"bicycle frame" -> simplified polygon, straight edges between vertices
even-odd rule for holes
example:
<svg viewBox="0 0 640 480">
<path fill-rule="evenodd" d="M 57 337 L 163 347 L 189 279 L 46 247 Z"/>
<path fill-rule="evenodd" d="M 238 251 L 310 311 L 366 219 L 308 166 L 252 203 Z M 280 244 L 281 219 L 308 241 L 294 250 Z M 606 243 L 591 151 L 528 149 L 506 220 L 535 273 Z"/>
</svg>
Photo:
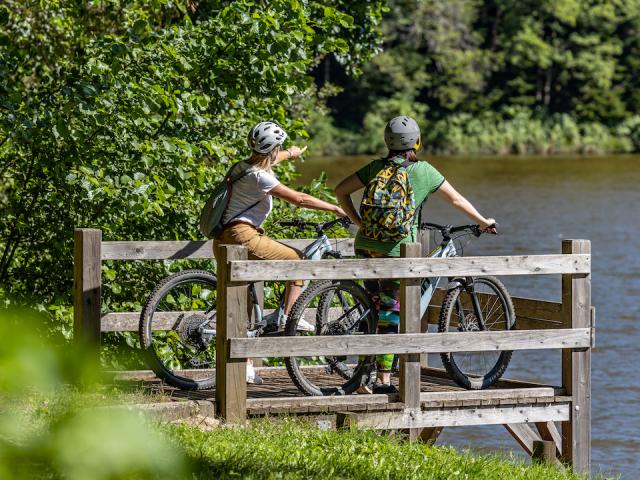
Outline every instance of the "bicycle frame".
<svg viewBox="0 0 640 480">
<path fill-rule="evenodd" d="M 421 290 L 420 317 L 422 318 L 427 309 L 435 291 L 442 277 L 431 278 L 427 277 L 422 280 Z M 429 256 L 429 258 L 443 258 L 457 256 L 457 251 L 452 239 L 444 239 L 441 243 Z"/>
<path fill-rule="evenodd" d="M 420 319 L 424 316 L 437 287 L 443 277 L 427 278 L 423 279 L 421 286 Z M 431 258 L 445 258 L 457 256 L 457 251 L 453 239 L 449 238 L 444 238 L 440 244 L 428 257 Z M 471 295 L 474 310 L 481 330 L 485 330 L 485 323 L 477 296 L 475 294 Z M 449 283 L 448 288 L 454 288 L 462 285 L 468 286 L 473 283 L 467 279 L 461 280 L 460 279 Z M 461 304 L 456 307 L 462 309 Z"/>
<path fill-rule="evenodd" d="M 303 258 L 309 260 L 321 260 L 327 253 L 332 251 L 332 247 L 326 234 L 323 233 L 303 250 Z M 265 316 L 259 304 L 257 294 L 254 283 L 249 284 L 249 293 L 253 306 L 253 312 L 255 320 L 255 330 L 258 330 L 266 325 Z M 277 310 L 278 316 L 282 316 L 284 313 L 284 298 L 281 300 Z M 305 281 L 302 291 L 303 291 L 309 286 L 309 281 Z"/>
</svg>

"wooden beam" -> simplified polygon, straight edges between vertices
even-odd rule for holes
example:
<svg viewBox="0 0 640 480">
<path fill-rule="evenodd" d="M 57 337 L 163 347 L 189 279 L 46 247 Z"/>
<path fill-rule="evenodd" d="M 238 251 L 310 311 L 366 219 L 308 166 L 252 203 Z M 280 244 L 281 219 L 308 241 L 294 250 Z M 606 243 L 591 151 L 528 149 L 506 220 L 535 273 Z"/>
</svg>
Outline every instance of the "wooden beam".
<svg viewBox="0 0 640 480">
<path fill-rule="evenodd" d="M 226 423 L 243 425 L 246 421 L 246 359 L 230 358 L 228 354 L 228 338 L 246 335 L 247 315 L 247 303 L 248 291 L 246 283 L 228 281 L 229 261 L 247 258 L 247 248 L 236 245 L 222 245 L 220 249 L 221 255 L 218 259 L 218 289 L 217 294 L 218 306 L 216 344 L 216 409 L 218 414 Z"/>
<path fill-rule="evenodd" d="M 526 398 L 536 398 L 545 399 L 552 402 L 555 395 L 553 387 L 544 387 L 542 388 L 515 388 L 509 389 L 503 388 L 497 389 L 475 390 L 456 390 L 442 391 L 420 392 L 420 402 L 449 401 L 463 401 L 500 400 L 516 400 Z"/>
<path fill-rule="evenodd" d="M 110 241 L 102 242 L 102 260 L 150 260 L 173 259 L 213 259 L 212 240 L 207 241 Z M 344 255 L 353 255 L 353 239 L 345 238 L 329 239 L 333 249 L 338 251 Z M 316 239 L 291 239 L 280 241 L 285 244 L 301 250 Z"/>
<path fill-rule="evenodd" d="M 553 465 L 557 464 L 556 449 L 555 443 L 552 441 L 538 440 L 533 442 L 532 461 L 535 463 L 542 463 L 546 464 Z"/>
<path fill-rule="evenodd" d="M 562 454 L 562 437 L 556 426 L 553 422 L 540 422 L 535 424 L 542 439 L 554 442 L 557 450 L 557 454 L 560 455 Z"/>
<path fill-rule="evenodd" d="M 533 451 L 533 442 L 541 440 L 540 436 L 527 424 L 523 423 L 511 423 L 503 425 L 507 430 L 526 452 L 528 455 L 532 455 Z"/>
<path fill-rule="evenodd" d="M 523 330 L 549 329 L 564 328 L 561 320 L 553 320 L 556 316 L 548 306 L 555 305 L 560 311 L 561 303 L 551 302 L 540 300 L 512 297 L 516 313 L 516 329 Z M 101 328 L 102 332 L 111 331 L 137 331 L 141 312 L 118 312 L 101 315 Z M 159 312 L 154 315 L 154 328 L 160 330 L 173 329 L 176 317 L 185 312 Z M 438 324 L 439 306 L 430 306 L 425 315 L 422 322 L 421 331 L 426 333 L 427 323 Z M 527 315 L 527 311 L 520 306 L 519 300 L 525 300 L 531 304 L 538 301 L 541 305 L 540 316 L 536 318 Z M 315 324 L 316 308 L 307 308 L 304 313 L 304 319 L 312 324 Z M 435 298 L 442 300 L 441 289 L 437 289 Z M 165 317 L 167 321 L 158 321 L 157 315 Z M 274 309 L 265 309 L 264 314 L 270 314 Z M 340 307 L 332 307 L 337 313 L 342 311 Z M 255 288 L 259 291 L 259 285 L 264 282 L 258 282 Z M 428 366 L 423 363 L 423 367 Z M 560 317 L 561 313 L 556 314 Z"/>
<path fill-rule="evenodd" d="M 423 428 L 420 433 L 419 438 L 422 442 L 432 445 L 436 442 L 444 427 L 429 427 L 427 428 Z"/>
<path fill-rule="evenodd" d="M 562 372 L 563 386 L 573 399 L 571 413 L 571 420 L 562 424 L 562 434 L 563 440 L 562 453 L 564 460 L 571 464 L 575 472 L 589 476 L 591 461 L 591 352 L 588 348 L 584 351 L 562 351 Z M 591 279 L 589 271 L 582 275 L 566 273 L 562 278 L 562 296 L 565 327 L 578 328 L 591 327 Z M 591 251 L 590 242 L 586 240 L 564 240 L 562 244 L 562 251 L 569 257 L 576 255 L 589 255 Z"/>
<path fill-rule="evenodd" d="M 585 274 L 590 272 L 590 255 L 576 255 L 495 256 L 477 257 L 425 258 L 400 259 L 396 258 L 361 259 L 345 259 L 328 262 L 310 262 L 303 260 L 238 261 L 231 263 L 231 281 L 256 281 L 267 280 L 280 281 L 302 279 L 371 279 L 384 278 L 397 279 L 408 278 L 469 276 L 486 275 L 526 275 L 579 273 Z"/>
<path fill-rule="evenodd" d="M 415 278 L 413 279 L 401 279 L 400 284 L 400 334 L 420 334 L 420 310 L 421 288 L 421 279 Z M 420 372 L 420 356 L 417 352 L 400 356 L 400 397 L 406 409 L 420 409 L 420 389 L 421 385 Z M 401 258 L 414 258 L 421 257 L 421 245 L 417 243 L 401 244 Z M 421 429 L 410 429 L 408 433 L 410 442 L 417 440 L 420 434 Z"/>
<path fill-rule="evenodd" d="M 577 328 L 571 329 L 518 331 L 448 332 L 435 334 L 357 335 L 313 337 L 230 338 L 230 358 L 239 358 L 289 356 L 344 355 L 365 355 L 383 353 L 392 353 L 396 354 L 483 351 L 584 348 L 589 346 L 591 341 L 591 328 Z"/>
<path fill-rule="evenodd" d="M 95 346 L 100 345 L 101 333 L 100 323 L 101 311 L 101 245 L 102 231 L 97 229 L 74 229 L 74 340 L 86 342 Z"/>
<path fill-rule="evenodd" d="M 119 312 L 117 313 L 110 313 L 106 314 L 101 317 L 101 327 L 102 331 L 138 331 L 140 316 L 140 312 Z M 175 328 L 179 316 L 199 312 L 179 311 L 173 312 L 158 312 L 154 313 L 154 330 L 170 330 Z M 315 326 L 316 316 L 316 308 L 305 309 L 303 318 L 308 322 Z M 333 311 L 337 314 L 343 312 L 342 307 L 331 307 L 330 316 Z M 272 309 L 267 309 L 263 311 L 265 315 L 275 311 Z M 213 316 L 217 314 L 216 309 L 208 313 Z"/>
<path fill-rule="evenodd" d="M 320 407 L 337 406 L 352 407 L 357 405 L 365 407 L 375 405 L 385 405 L 398 401 L 398 394 L 375 394 L 371 395 L 355 395 L 333 396 L 320 396 L 286 397 L 251 398 L 247 400 L 247 409 L 280 408 Z"/>
<path fill-rule="evenodd" d="M 500 406 L 484 406 L 468 408 L 462 407 L 448 407 L 442 408 L 400 412 L 344 413 L 349 424 L 372 429 L 399 429 L 456 426 L 487 425 L 511 423 L 528 423 L 542 421 L 561 421 L 569 419 L 569 403 L 562 404 L 541 405 L 522 405 L 510 407 Z"/>
</svg>

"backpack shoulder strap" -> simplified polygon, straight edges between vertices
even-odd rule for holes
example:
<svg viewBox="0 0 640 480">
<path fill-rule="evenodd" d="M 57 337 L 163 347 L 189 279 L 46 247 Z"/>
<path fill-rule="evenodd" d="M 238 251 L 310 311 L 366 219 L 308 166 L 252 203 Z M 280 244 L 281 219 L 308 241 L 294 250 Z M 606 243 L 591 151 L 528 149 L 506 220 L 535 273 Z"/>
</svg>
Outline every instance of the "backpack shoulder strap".
<svg viewBox="0 0 640 480">
<path fill-rule="evenodd" d="M 229 174 L 226 177 L 228 193 L 228 201 L 225 210 L 228 206 L 232 193 L 232 187 L 233 183 L 234 183 L 250 173 L 251 169 L 251 166 L 243 169 L 239 172 L 234 175 L 229 175 L 233 169 L 237 164 L 230 168 Z M 257 205 L 262 201 L 260 199 L 252 204 L 241 211 L 228 221 L 225 225 L 229 223 L 236 218 L 242 215 Z"/>
<path fill-rule="evenodd" d="M 397 158 L 403 158 L 399 156 L 398 156 L 385 160 L 384 168 L 382 169 L 387 168 L 390 166 L 397 166 L 406 168 L 414 163 L 416 163 L 406 159 L 404 159 L 402 163 L 396 163 L 394 160 Z"/>
<path fill-rule="evenodd" d="M 237 164 L 234 164 L 229 170 L 225 178 L 228 184 L 234 183 L 250 173 L 251 169 L 251 166 L 242 169 L 238 172 L 232 175 L 233 169 L 238 169 Z"/>
</svg>

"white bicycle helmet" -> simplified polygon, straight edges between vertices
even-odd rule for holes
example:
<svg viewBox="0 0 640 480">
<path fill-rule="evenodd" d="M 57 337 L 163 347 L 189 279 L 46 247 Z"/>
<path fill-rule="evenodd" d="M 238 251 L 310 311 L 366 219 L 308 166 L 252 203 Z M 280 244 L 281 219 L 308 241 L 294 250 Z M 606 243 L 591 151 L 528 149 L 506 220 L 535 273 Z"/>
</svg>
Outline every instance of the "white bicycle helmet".
<svg viewBox="0 0 640 480">
<path fill-rule="evenodd" d="M 262 154 L 266 154 L 272 151 L 276 146 L 280 145 L 286 140 L 287 136 L 286 132 L 278 125 L 273 122 L 267 121 L 265 122 L 260 122 L 251 129 L 248 135 L 247 141 L 249 148 L 258 153 Z"/>
<path fill-rule="evenodd" d="M 384 135 L 385 143 L 389 150 L 396 151 L 401 151 L 413 149 L 419 150 L 421 143 L 420 128 L 415 120 L 406 116 L 398 116 L 389 121 L 385 128 Z"/>
</svg>

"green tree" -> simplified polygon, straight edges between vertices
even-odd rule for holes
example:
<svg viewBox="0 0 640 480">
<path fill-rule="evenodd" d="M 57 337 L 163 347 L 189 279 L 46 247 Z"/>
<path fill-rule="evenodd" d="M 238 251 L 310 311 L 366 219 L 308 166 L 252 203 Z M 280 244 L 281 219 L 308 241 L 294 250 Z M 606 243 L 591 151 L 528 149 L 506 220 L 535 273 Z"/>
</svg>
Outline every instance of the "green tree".
<svg viewBox="0 0 640 480">
<path fill-rule="evenodd" d="M 305 138 L 304 119 L 314 105 L 300 103 L 299 98 L 315 96 L 315 88 L 307 72 L 324 56 L 331 53 L 352 70 L 376 51 L 378 38 L 375 28 L 381 14 L 381 2 L 373 2 L 273 0 L 268 2 L 232 1 L 125 0 L 50 2 L 9 0 L 0 9 L 0 202 L 2 213 L 0 228 L 0 289 L 15 296 L 30 295 L 47 304 L 70 304 L 72 231 L 77 226 L 102 228 L 107 239 L 196 239 L 196 217 L 206 194 L 233 161 L 245 154 L 244 138 L 251 125 L 266 118 L 280 122 L 294 137 Z M 113 295 L 104 301 L 141 301 L 148 289 L 149 275 L 140 275 L 141 266 L 126 265 L 126 275 L 119 275 L 107 263 L 105 280 Z M 139 279 L 139 290 L 119 293 L 123 276 L 134 285 Z M 292 165 L 280 171 L 285 182 L 294 174 Z"/>
</svg>

